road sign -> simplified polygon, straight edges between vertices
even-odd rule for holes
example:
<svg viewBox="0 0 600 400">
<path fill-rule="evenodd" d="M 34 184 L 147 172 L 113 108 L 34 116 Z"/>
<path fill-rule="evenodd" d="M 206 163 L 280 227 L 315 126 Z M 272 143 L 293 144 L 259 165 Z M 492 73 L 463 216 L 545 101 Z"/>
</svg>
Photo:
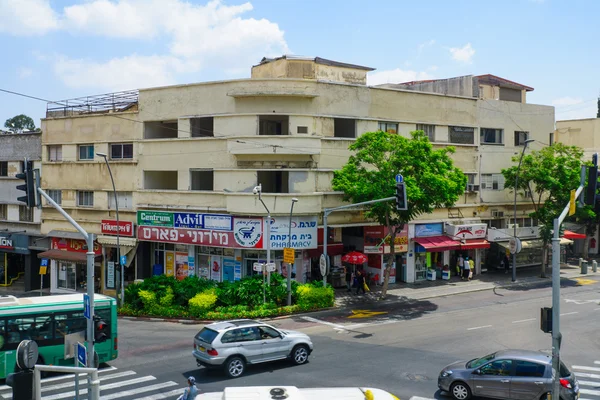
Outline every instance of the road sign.
<svg viewBox="0 0 600 400">
<path fill-rule="evenodd" d="M 520 253 L 522 249 L 522 244 L 519 238 L 511 238 L 509 241 L 509 250 L 511 254 L 513 254 Z"/>
<path fill-rule="evenodd" d="M 295 252 L 293 248 L 284 248 L 284 262 L 288 263 L 289 264 L 293 264 L 295 261 Z"/>
<path fill-rule="evenodd" d="M 403 181 L 403 176 L 401 174 L 397 174 L 395 178 L 397 183 L 402 183 Z"/>
<path fill-rule="evenodd" d="M 327 272 L 327 265 L 326 258 L 325 254 L 321 254 L 319 262 L 320 271 L 322 276 L 325 276 Z"/>
<path fill-rule="evenodd" d="M 41 275 L 45 275 L 47 272 L 47 267 L 45 266 L 40 266 L 39 274 Z"/>
<path fill-rule="evenodd" d="M 84 295 L 84 317 L 89 320 L 90 318 L 91 320 L 90 305 L 90 299 L 88 294 L 86 292 Z"/>
<path fill-rule="evenodd" d="M 127 257 L 126 255 L 122 255 L 120 258 L 120 263 L 123 267 L 124 266 L 126 265 Z"/>
<path fill-rule="evenodd" d="M 34 367 L 37 362 L 38 358 L 38 346 L 36 342 L 32 340 L 24 340 L 19 343 L 17 350 L 17 354 L 16 363 L 19 368 L 24 369 L 30 369 Z"/>
<path fill-rule="evenodd" d="M 78 361 L 81 365 L 86 366 L 87 364 L 87 356 L 86 347 L 82 344 L 78 342 L 77 347 L 77 357 Z"/>
<path fill-rule="evenodd" d="M 276 270 L 276 266 L 275 263 L 270 263 L 266 264 L 266 270 L 269 272 L 274 272 Z"/>
<path fill-rule="evenodd" d="M 48 265 L 48 260 L 47 258 L 43 258 L 42 260 L 41 258 L 41 263 L 40 265 L 44 267 L 47 267 Z"/>
<path fill-rule="evenodd" d="M 263 264 L 261 263 L 256 262 L 254 263 L 253 264 L 253 270 L 259 272 L 263 270 Z"/>
<path fill-rule="evenodd" d="M 570 193 L 569 213 L 569 216 L 572 216 L 574 213 L 575 215 L 576 207 L 576 190 L 571 190 Z"/>
</svg>

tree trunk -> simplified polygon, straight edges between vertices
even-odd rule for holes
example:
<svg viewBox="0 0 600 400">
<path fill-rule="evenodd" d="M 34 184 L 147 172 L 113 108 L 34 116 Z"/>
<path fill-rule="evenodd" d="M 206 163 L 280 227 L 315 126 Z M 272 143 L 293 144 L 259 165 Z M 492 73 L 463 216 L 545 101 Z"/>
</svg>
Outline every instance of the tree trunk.
<svg viewBox="0 0 600 400">
<path fill-rule="evenodd" d="M 545 240 L 543 243 L 542 263 L 541 268 L 541 277 L 544 278 L 546 277 L 546 266 L 548 258 L 548 244 Z"/>
<path fill-rule="evenodd" d="M 391 271 L 395 257 L 395 242 L 396 232 L 395 228 L 388 225 L 388 229 L 390 237 L 390 253 L 384 271 L 384 280 L 381 295 L 381 299 L 384 299 L 386 297 L 389 283 L 389 279 Z M 385 253 L 385 242 L 384 244 L 384 255 Z"/>
</svg>

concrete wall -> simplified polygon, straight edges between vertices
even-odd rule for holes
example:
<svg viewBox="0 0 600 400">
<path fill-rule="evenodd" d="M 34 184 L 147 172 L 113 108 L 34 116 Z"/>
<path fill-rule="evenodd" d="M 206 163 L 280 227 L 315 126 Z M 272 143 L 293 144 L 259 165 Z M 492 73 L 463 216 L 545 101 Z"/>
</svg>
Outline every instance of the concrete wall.
<svg viewBox="0 0 600 400">
<path fill-rule="evenodd" d="M 312 60 L 286 59 L 280 59 L 252 67 L 252 71 L 251 75 L 252 79 L 274 79 L 278 78 L 301 79 L 320 80 L 352 84 L 366 85 L 367 70 L 327 65 L 316 63 Z"/>
<path fill-rule="evenodd" d="M 569 146 L 577 146 L 582 148 L 591 153 L 596 152 L 600 149 L 600 119 L 596 118 L 590 119 L 570 120 L 556 121 L 556 129 L 554 133 L 554 140 Z"/>
</svg>

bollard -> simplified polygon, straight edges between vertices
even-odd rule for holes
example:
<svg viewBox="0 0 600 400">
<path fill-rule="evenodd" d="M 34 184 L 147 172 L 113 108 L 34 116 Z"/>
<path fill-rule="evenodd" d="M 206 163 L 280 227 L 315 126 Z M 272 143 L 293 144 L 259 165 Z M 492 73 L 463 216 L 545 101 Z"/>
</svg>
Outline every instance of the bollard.
<svg viewBox="0 0 600 400">
<path fill-rule="evenodd" d="M 580 269 L 582 268 L 583 260 L 583 258 L 579 258 L 579 265 Z"/>
<path fill-rule="evenodd" d="M 587 261 L 583 261 L 581 267 L 581 274 L 587 274 L 588 272 L 588 263 Z"/>
<path fill-rule="evenodd" d="M 597 265 L 598 265 L 596 260 L 593 260 L 592 263 L 592 270 L 595 274 L 597 271 Z"/>
</svg>

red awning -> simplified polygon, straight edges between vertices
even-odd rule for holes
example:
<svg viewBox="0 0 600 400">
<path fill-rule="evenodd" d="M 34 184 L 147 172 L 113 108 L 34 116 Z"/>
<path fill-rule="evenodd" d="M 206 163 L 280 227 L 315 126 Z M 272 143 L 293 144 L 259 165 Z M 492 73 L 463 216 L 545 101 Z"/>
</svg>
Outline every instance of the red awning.
<svg viewBox="0 0 600 400">
<path fill-rule="evenodd" d="M 427 252 L 431 252 L 452 250 L 456 250 L 460 249 L 461 243 L 446 236 L 434 236 L 432 237 L 425 237 L 415 238 L 414 241 L 423 247 L 424 247 Z"/>
<path fill-rule="evenodd" d="M 343 254 L 344 250 L 344 245 L 341 243 L 331 243 L 333 244 L 328 244 L 327 249 L 328 256 L 334 256 L 338 255 Z M 318 258 L 323 252 L 323 245 L 318 245 L 318 249 L 311 249 L 307 250 L 308 254 L 311 258 Z"/>
<path fill-rule="evenodd" d="M 487 240 L 483 239 L 468 239 L 464 240 L 465 244 L 461 242 L 460 248 L 463 250 L 473 249 L 477 249 L 490 248 L 490 244 Z"/>
<path fill-rule="evenodd" d="M 587 235 L 574 232 L 567 230 L 565 230 L 564 233 L 563 237 L 567 239 L 572 239 L 570 240 L 579 239 L 586 239 L 586 236 Z"/>
</svg>

